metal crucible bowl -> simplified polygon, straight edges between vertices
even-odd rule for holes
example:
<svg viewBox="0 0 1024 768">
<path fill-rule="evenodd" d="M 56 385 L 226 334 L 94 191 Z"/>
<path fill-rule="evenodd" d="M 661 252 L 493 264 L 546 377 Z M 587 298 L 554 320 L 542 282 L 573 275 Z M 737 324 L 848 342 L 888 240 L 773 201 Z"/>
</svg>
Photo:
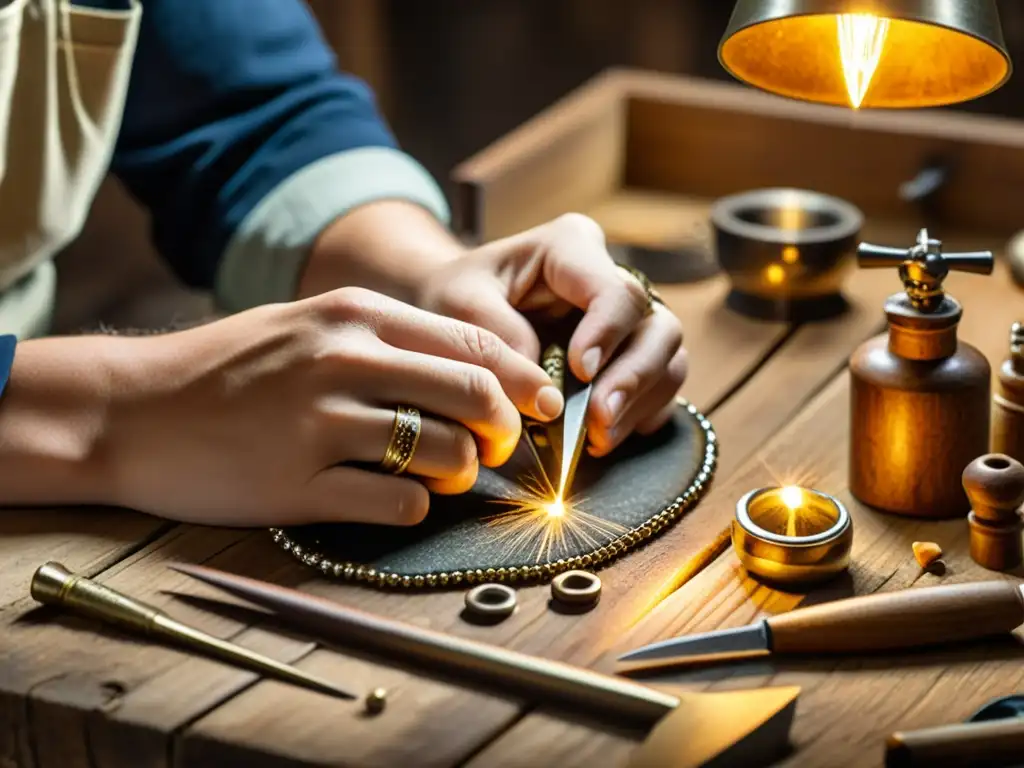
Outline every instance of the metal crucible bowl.
<svg viewBox="0 0 1024 768">
<path fill-rule="evenodd" d="M 853 263 L 853 258 L 864 216 L 857 207 L 839 198 L 811 191 L 791 188 L 769 188 L 741 193 L 719 199 L 712 208 L 711 220 L 715 235 L 716 256 L 732 285 L 726 304 L 741 314 L 766 320 L 809 321 L 832 317 L 845 311 L 847 304 L 842 295 L 842 282 Z"/>
</svg>

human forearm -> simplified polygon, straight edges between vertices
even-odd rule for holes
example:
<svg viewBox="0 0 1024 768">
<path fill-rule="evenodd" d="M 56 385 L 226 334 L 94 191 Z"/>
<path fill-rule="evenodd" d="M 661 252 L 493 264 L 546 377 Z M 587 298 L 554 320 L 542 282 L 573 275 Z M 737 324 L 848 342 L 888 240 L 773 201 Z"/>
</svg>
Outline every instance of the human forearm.
<svg viewBox="0 0 1024 768">
<path fill-rule="evenodd" d="M 344 286 L 358 286 L 386 294 L 405 302 L 413 302 L 418 287 L 430 273 L 439 267 L 461 257 L 466 250 L 432 214 L 416 204 L 395 200 L 384 200 L 359 207 L 333 222 L 319 237 L 311 252 L 298 286 L 298 297 L 306 297 Z"/>
<path fill-rule="evenodd" d="M 43 339 L 23 342 L 18 346 L 9 382 L 0 401 L 0 506 L 79 503 L 111 503 L 112 490 L 103 455 L 103 436 L 114 380 L 113 370 L 124 361 L 124 351 L 115 337 L 88 337 Z"/>
</svg>

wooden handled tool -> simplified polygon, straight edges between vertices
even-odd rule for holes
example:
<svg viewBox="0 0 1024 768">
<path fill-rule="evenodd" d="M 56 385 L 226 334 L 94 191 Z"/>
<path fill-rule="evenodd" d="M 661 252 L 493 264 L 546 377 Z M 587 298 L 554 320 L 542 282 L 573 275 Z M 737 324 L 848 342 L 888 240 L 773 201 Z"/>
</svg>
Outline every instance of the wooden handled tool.
<svg viewBox="0 0 1024 768">
<path fill-rule="evenodd" d="M 1024 623 L 1024 592 L 1022 586 L 1008 581 L 991 581 L 922 588 L 856 597 L 799 609 L 741 628 L 681 637 L 649 645 L 621 656 L 618 660 L 647 668 L 720 658 L 736 658 L 767 653 L 834 653 L 892 650 L 956 642 L 1010 633 Z"/>
<path fill-rule="evenodd" d="M 174 563 L 174 569 L 273 612 L 281 620 L 324 639 L 436 668 L 456 676 L 456 682 L 472 679 L 504 695 L 517 696 L 579 716 L 589 714 L 606 718 L 617 726 L 638 725 L 651 730 L 629 761 L 628 768 L 686 768 L 713 764 L 718 768 L 737 766 L 748 768 L 772 763 L 786 750 L 799 688 L 785 686 L 711 692 L 687 691 L 668 686 L 650 687 L 559 662 L 431 630 L 349 608 L 324 598 L 200 566 Z"/>
<path fill-rule="evenodd" d="M 767 619 L 774 651 L 784 653 L 821 653 L 906 648 L 967 640 L 1007 633 L 1024 624 L 1024 595 L 1018 585 L 1004 580 L 915 589 L 853 598 L 796 610 Z"/>
<path fill-rule="evenodd" d="M 1010 718 L 1001 720 L 956 724 L 892 734 L 886 743 L 886 767 L 892 768 L 992 768 L 1024 765 L 1024 718 Z"/>
</svg>

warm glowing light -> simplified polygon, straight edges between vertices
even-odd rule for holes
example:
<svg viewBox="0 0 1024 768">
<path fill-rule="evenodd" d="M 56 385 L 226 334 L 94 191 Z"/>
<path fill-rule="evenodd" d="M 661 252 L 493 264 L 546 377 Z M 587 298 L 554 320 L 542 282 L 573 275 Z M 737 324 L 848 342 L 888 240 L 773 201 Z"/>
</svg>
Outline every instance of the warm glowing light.
<svg viewBox="0 0 1024 768">
<path fill-rule="evenodd" d="M 876 17 L 870 14 L 842 14 L 837 16 L 838 35 L 842 68 L 851 106 L 855 109 L 859 108 L 866 95 L 878 66 L 890 23 L 888 19 Z"/>
<path fill-rule="evenodd" d="M 780 493 L 780 497 L 784 505 L 791 510 L 795 510 L 801 506 L 803 501 L 803 492 L 799 487 L 793 486 L 783 487 Z"/>
<path fill-rule="evenodd" d="M 797 206 L 792 207 L 785 207 L 780 209 L 778 217 L 778 228 L 788 230 L 801 230 L 805 216 L 803 211 Z"/>
<path fill-rule="evenodd" d="M 782 259 L 785 264 L 796 264 L 799 260 L 799 249 L 795 246 L 790 245 L 784 247 L 782 253 Z"/>
<path fill-rule="evenodd" d="M 587 513 L 583 508 L 586 500 L 576 497 L 564 499 L 551 491 L 550 485 L 527 478 L 521 482 L 520 487 L 507 498 L 493 501 L 511 507 L 508 511 L 484 519 L 494 532 L 495 539 L 505 544 L 511 556 L 530 552 L 536 562 L 548 561 L 569 556 L 573 550 L 584 548 L 591 550 L 599 548 L 628 531 L 624 526 Z"/>
<path fill-rule="evenodd" d="M 784 282 L 785 278 L 785 269 L 780 265 L 776 264 L 772 264 L 765 268 L 765 280 L 771 285 L 778 285 Z"/>
<path fill-rule="evenodd" d="M 561 498 L 547 504 L 545 508 L 548 517 L 563 518 L 565 514 L 565 506 Z"/>
</svg>

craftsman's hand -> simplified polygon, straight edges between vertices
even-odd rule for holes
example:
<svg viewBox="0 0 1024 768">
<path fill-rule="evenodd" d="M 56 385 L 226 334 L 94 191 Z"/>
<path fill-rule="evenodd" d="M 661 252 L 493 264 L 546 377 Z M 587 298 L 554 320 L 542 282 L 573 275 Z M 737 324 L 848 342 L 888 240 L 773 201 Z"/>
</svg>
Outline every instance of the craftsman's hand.
<svg viewBox="0 0 1024 768">
<path fill-rule="evenodd" d="M 539 341 L 520 311 L 543 309 L 557 312 L 574 306 L 586 312 L 571 340 L 567 355 L 573 372 L 580 380 L 589 381 L 601 370 L 593 395 L 588 421 L 591 454 L 605 455 L 633 432 L 650 433 L 664 425 L 672 413 L 673 403 L 688 371 L 680 324 L 672 313 L 658 304 L 647 314 L 647 298 L 639 282 L 617 269 L 607 251 L 602 229 L 586 216 L 570 214 L 516 235 L 484 245 L 442 265 L 425 280 L 416 302 L 426 309 L 478 325 L 495 333 L 532 361 L 539 360 Z"/>
<path fill-rule="evenodd" d="M 438 316 L 365 289 L 342 289 L 297 302 L 259 307 L 198 328 L 156 337 L 110 340 L 123 346 L 125 365 L 115 374 L 102 441 L 104 462 L 112 474 L 110 498 L 104 501 L 179 520 L 224 525 L 285 525 L 342 520 L 398 525 L 417 524 L 428 512 L 428 488 L 443 493 L 463 493 L 474 484 L 480 462 L 491 467 L 506 462 L 519 440 L 522 413 L 544 419 L 561 411 L 561 395 L 541 368 L 515 352 L 492 333 L 454 319 Z M 422 433 L 411 463 L 403 477 L 373 471 L 385 454 L 397 405 L 414 406 L 422 412 Z"/>
</svg>

